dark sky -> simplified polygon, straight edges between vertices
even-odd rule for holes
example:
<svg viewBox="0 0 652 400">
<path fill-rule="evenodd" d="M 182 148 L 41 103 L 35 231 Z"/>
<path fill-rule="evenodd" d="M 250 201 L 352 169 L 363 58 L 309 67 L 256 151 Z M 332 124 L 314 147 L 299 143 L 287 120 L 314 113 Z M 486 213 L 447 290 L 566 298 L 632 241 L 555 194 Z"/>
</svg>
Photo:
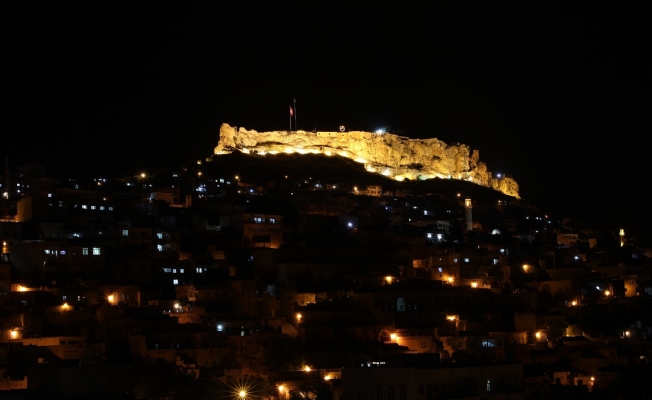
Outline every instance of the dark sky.
<svg viewBox="0 0 652 400">
<path fill-rule="evenodd" d="M 407 136 L 465 143 L 476 149 L 492 171 L 510 174 L 520 183 L 523 197 L 552 210 L 611 225 L 640 226 L 652 222 L 651 212 L 635 205 L 652 205 L 647 118 L 650 110 L 649 25 L 643 9 L 552 2 L 499 6 L 455 0 L 430 9 L 365 9 L 362 13 L 350 7 L 294 8 L 290 3 L 265 7 L 179 4 L 165 7 L 153 3 L 128 5 L 52 6 L 7 9 L 3 16 L 4 122 L 1 151 L 10 155 L 11 163 L 46 162 L 52 171 L 78 168 L 85 172 L 112 175 L 187 163 L 208 156 L 217 143 L 219 126 L 224 122 L 260 131 L 288 129 L 288 107 L 296 94 L 300 129 L 336 130 L 342 123 L 350 129 L 371 130 L 383 124 Z"/>
</svg>

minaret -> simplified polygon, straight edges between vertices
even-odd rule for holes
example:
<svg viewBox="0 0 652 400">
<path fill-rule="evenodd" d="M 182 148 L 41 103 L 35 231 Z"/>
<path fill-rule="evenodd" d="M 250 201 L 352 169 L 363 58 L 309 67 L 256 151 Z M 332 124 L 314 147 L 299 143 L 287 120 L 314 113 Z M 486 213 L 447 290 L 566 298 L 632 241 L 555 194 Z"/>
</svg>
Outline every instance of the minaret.
<svg viewBox="0 0 652 400">
<path fill-rule="evenodd" d="M 473 230 L 472 211 L 472 202 L 470 198 L 466 198 L 465 201 L 465 232 L 471 231 Z"/>
</svg>

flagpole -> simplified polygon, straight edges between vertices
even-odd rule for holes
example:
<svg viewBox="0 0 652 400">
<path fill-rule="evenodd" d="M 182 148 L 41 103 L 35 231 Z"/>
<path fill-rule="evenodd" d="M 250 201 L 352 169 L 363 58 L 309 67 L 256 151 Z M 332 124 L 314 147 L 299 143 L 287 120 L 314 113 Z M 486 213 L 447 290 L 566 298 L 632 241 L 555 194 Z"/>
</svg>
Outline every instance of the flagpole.
<svg viewBox="0 0 652 400">
<path fill-rule="evenodd" d="M 290 108 L 290 128 L 289 130 L 291 133 L 292 129 L 292 115 L 293 111 L 291 106 Z"/>
<path fill-rule="evenodd" d="M 296 96 L 294 96 L 293 101 L 294 105 L 294 109 L 295 125 L 295 130 L 298 130 L 297 119 L 297 115 L 296 100 Z"/>
</svg>

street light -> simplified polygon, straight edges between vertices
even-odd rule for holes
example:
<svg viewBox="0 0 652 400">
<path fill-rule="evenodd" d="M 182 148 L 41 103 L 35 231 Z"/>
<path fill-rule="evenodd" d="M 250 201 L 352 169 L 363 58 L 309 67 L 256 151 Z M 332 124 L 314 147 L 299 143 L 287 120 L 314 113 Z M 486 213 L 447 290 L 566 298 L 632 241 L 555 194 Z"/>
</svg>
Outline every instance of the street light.
<svg viewBox="0 0 652 400">
<path fill-rule="evenodd" d="M 240 390 L 238 394 L 241 399 L 245 399 L 247 395 L 247 392 L 244 390 Z"/>
<path fill-rule="evenodd" d="M 471 285 L 472 288 L 476 288 L 478 287 L 478 283 L 476 282 L 472 282 Z"/>
</svg>

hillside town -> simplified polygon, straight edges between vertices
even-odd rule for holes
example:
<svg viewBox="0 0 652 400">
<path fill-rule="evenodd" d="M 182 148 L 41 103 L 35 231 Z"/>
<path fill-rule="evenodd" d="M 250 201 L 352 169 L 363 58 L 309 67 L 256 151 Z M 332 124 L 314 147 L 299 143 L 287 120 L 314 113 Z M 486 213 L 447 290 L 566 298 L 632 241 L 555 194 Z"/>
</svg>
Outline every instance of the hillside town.
<svg viewBox="0 0 652 400">
<path fill-rule="evenodd" d="M 6 160 L 0 187 L 0 315 L 2 335 L 0 346 L 0 397 L 19 399 L 310 399 L 357 400 L 649 398 L 652 388 L 652 248 L 640 246 L 624 229 L 592 228 L 562 216 L 554 216 L 527 201 L 463 181 L 401 182 L 344 170 L 346 162 L 333 173 L 313 158 L 316 171 L 291 165 L 291 155 L 270 165 L 264 157 L 248 169 L 238 155 L 226 155 L 163 172 L 137 171 L 125 177 L 83 176 L 51 177 L 45 164 L 13 165 Z"/>
</svg>

